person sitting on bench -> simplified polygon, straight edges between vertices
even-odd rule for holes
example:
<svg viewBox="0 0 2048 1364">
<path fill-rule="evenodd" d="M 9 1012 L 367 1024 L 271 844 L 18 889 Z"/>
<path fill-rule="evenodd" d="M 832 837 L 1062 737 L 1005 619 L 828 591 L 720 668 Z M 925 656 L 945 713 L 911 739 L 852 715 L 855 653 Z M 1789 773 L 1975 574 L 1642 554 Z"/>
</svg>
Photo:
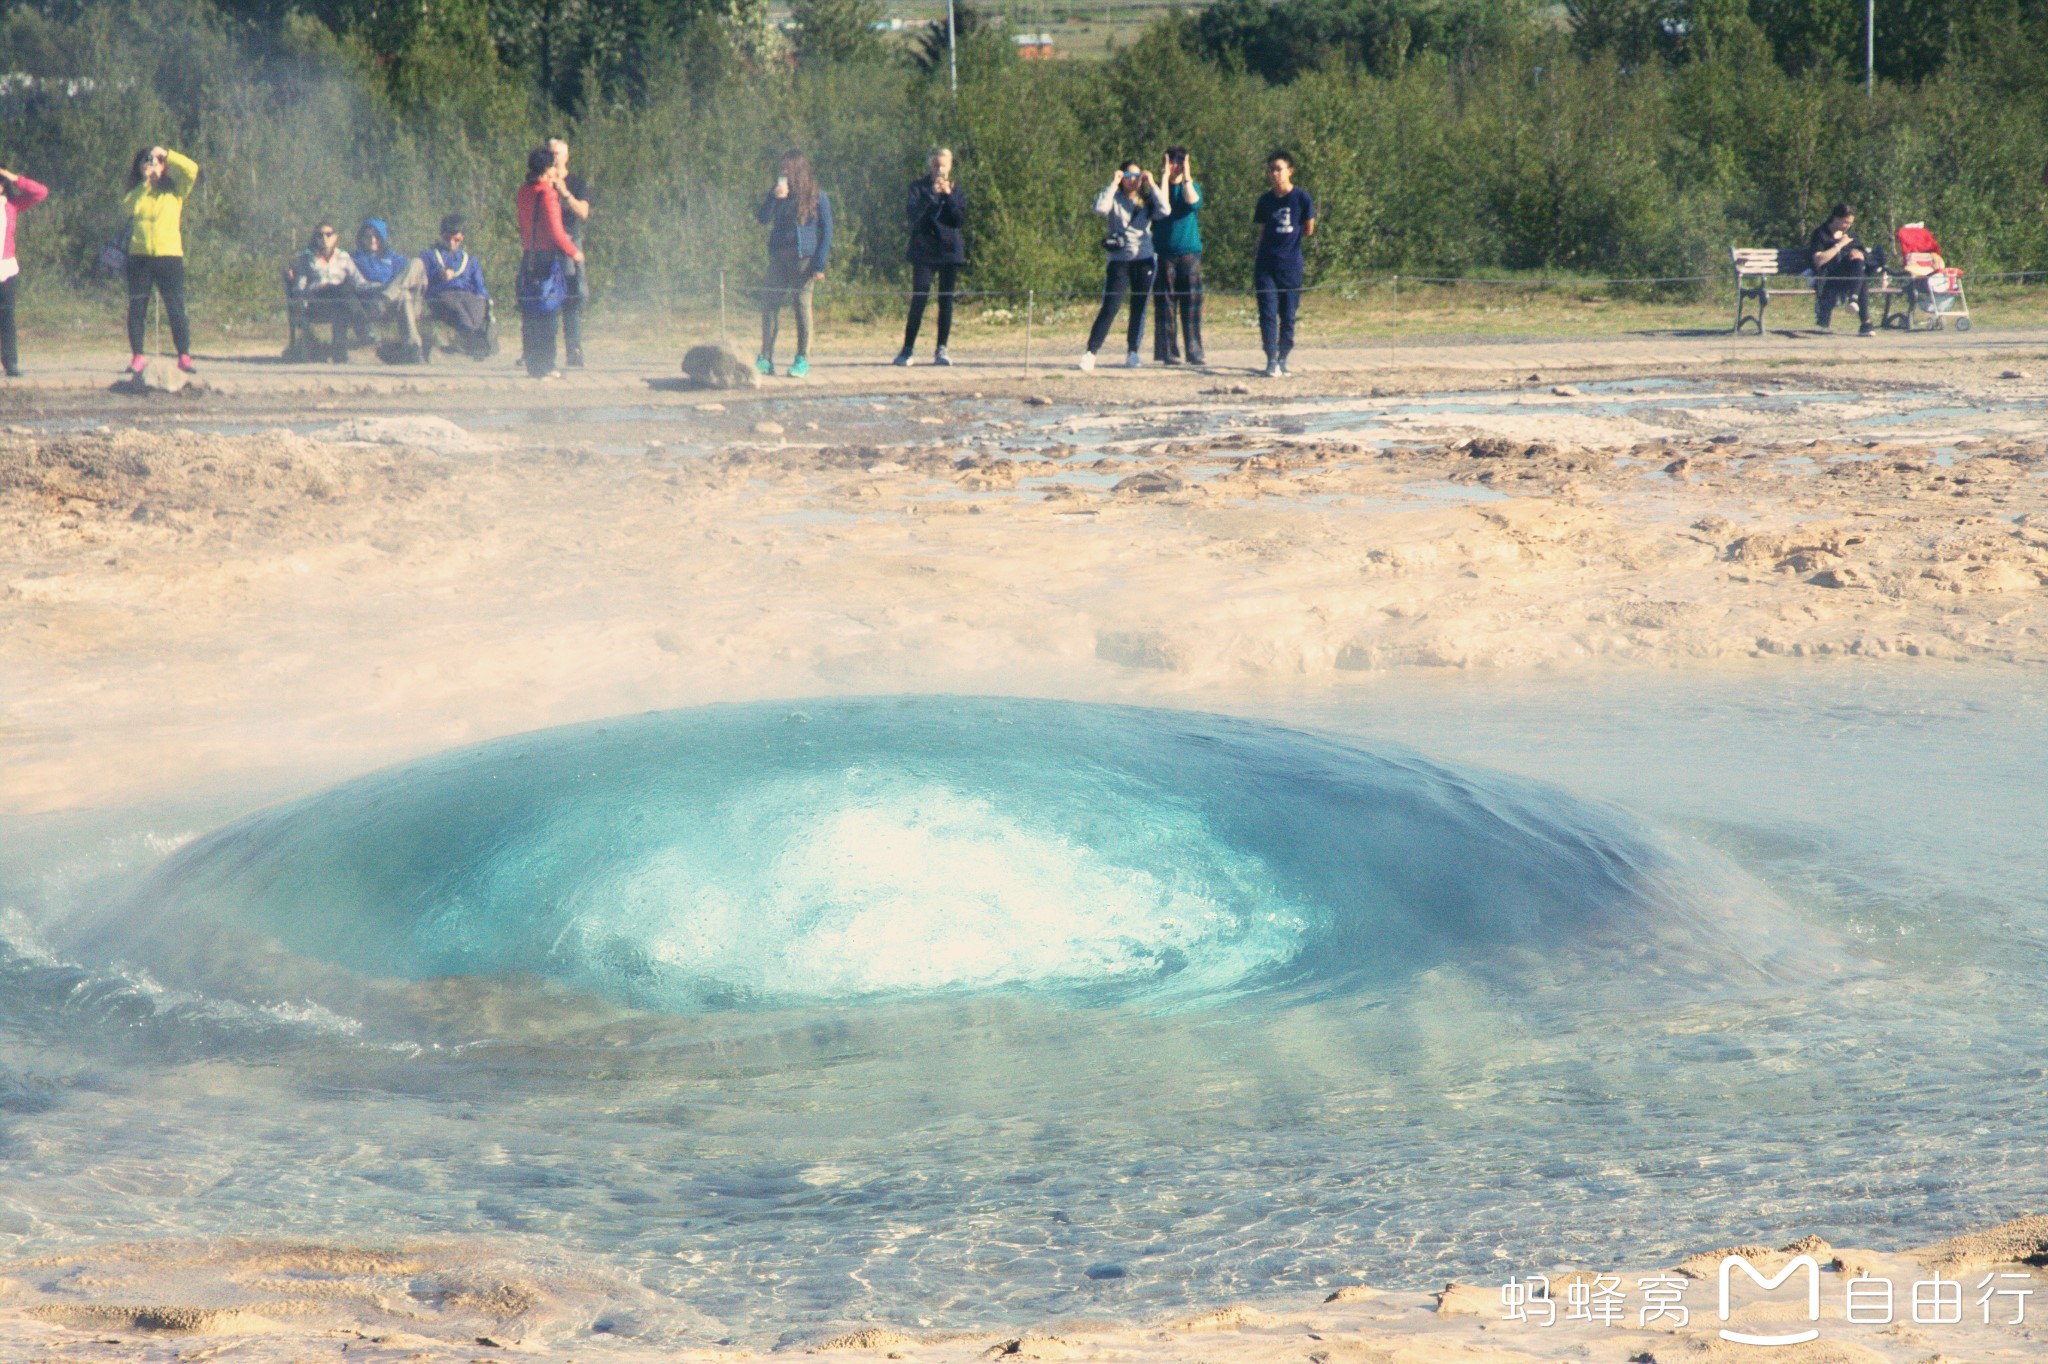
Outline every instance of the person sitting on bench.
<svg viewBox="0 0 2048 1364">
<path fill-rule="evenodd" d="M 294 361 L 315 359 L 309 329 L 320 323 L 332 324 L 332 347 L 328 357 L 340 364 L 348 359 L 349 332 L 367 326 L 368 319 L 359 294 L 368 285 L 351 255 L 338 248 L 338 235 L 333 225 L 323 222 L 314 229 L 306 249 L 300 252 L 284 272 L 292 336 L 285 358 Z"/>
<path fill-rule="evenodd" d="M 489 296 L 479 261 L 465 249 L 466 223 L 461 215 L 449 214 L 440 221 L 440 244 L 423 252 L 420 259 L 425 272 L 427 322 L 444 324 L 454 332 L 456 347 L 480 359 L 489 353 Z M 424 342 L 431 349 L 431 333 L 426 333 Z"/>
<path fill-rule="evenodd" d="M 1816 327 L 1829 329 L 1834 308 L 1843 299 L 1854 298 L 1860 321 L 1859 335 L 1872 335 L 1875 330 L 1869 313 L 1868 272 L 1874 265 L 1869 252 L 1853 235 L 1855 213 L 1850 205 L 1843 203 L 1834 206 L 1826 223 L 1815 229 L 1810 238 L 1811 266 L 1816 279 Z"/>
<path fill-rule="evenodd" d="M 366 283 L 359 295 L 372 315 L 395 318 L 400 324 L 400 339 L 388 353 L 380 349 L 381 358 L 402 363 L 418 363 L 425 357 L 420 347 L 419 316 L 426 285 L 426 273 L 419 259 L 392 251 L 389 227 L 383 219 L 366 218 L 360 226 L 353 258 Z M 374 340 L 366 325 L 358 331 L 358 337 L 366 342 Z"/>
</svg>

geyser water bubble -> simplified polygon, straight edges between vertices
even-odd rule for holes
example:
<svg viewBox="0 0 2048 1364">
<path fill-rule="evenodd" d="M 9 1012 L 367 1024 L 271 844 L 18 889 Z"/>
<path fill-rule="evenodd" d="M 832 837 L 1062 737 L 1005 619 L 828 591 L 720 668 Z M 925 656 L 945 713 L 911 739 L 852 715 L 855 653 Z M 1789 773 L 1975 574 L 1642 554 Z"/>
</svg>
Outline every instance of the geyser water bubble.
<svg viewBox="0 0 2048 1364">
<path fill-rule="evenodd" d="M 1348 991 L 1450 965 L 1512 990 L 1553 987 L 1594 959 L 1664 980 L 1717 975 L 1770 956 L 1763 917 L 1626 817 L 1541 787 L 1247 721 L 1186 712 L 1010 699 L 907 697 L 717 706 L 544 731 L 440 755 L 247 818 L 181 851 L 100 934 L 100 951 L 202 988 L 259 1000 L 335 989 L 337 980 L 539 977 L 631 1007 L 674 1013 L 832 1005 L 967 992 L 1035 991 L 1186 1006 L 1266 990 Z"/>
</svg>

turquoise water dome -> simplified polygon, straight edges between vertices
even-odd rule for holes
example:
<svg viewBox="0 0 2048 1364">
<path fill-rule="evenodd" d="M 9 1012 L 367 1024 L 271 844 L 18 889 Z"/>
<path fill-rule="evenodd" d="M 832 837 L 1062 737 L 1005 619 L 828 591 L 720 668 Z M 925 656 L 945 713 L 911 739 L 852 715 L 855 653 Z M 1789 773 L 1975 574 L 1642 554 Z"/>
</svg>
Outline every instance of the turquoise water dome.
<svg viewBox="0 0 2048 1364">
<path fill-rule="evenodd" d="M 251 998 L 341 972 L 358 979 L 535 978 L 636 1009 L 672 1014 L 856 1004 L 909 997 L 1024 991 L 1189 1007 L 1273 991 L 1343 992 L 1456 963 L 1510 990 L 1554 986 L 1590 958 L 1670 982 L 1764 965 L 1777 948 L 1752 915 L 1735 931 L 1744 895 L 1713 884 L 1631 818 L 1545 788 L 1259 723 L 1199 713 L 1035 700 L 921 696 L 712 706 L 538 732 L 437 756 L 244 819 L 182 850 L 101 931 L 106 949 L 175 980 Z"/>
</svg>

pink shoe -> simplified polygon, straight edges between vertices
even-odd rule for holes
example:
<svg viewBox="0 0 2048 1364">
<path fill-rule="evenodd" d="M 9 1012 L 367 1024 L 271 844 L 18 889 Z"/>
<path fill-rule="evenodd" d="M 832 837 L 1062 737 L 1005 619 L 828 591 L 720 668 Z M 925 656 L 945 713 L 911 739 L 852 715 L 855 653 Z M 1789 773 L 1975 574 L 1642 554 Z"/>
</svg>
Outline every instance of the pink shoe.
<svg viewBox="0 0 2048 1364">
<path fill-rule="evenodd" d="M 131 374 L 141 374 L 146 368 L 148 362 L 146 356 L 142 354 L 134 354 L 128 369 Z"/>
<path fill-rule="evenodd" d="M 181 354 L 177 361 L 177 367 L 182 373 L 189 374 L 196 372 L 193 358 L 188 354 Z"/>
</svg>

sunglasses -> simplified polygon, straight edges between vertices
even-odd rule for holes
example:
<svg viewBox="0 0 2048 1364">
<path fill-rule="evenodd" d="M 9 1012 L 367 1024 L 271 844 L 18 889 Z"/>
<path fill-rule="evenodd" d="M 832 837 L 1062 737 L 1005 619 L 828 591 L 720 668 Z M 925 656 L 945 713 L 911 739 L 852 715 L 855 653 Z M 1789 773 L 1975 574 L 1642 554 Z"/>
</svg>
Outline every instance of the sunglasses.
<svg viewBox="0 0 2048 1364">
<path fill-rule="evenodd" d="M 318 236 L 323 239 L 334 239 L 338 234 L 332 230 L 325 230 L 318 233 Z"/>
</svg>

